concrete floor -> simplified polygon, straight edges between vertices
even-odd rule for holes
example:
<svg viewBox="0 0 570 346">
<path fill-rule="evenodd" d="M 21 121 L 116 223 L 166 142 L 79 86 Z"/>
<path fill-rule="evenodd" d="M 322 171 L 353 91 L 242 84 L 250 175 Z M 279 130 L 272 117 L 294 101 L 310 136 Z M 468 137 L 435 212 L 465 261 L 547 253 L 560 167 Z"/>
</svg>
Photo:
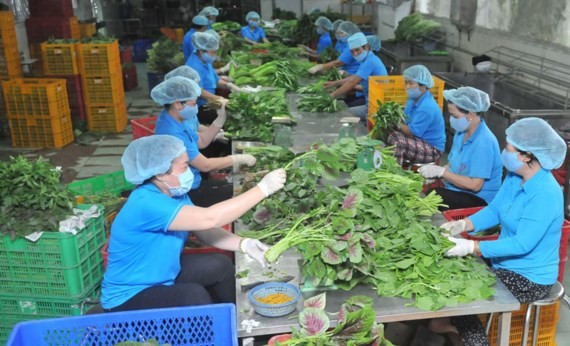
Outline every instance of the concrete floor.
<svg viewBox="0 0 570 346">
<path fill-rule="evenodd" d="M 108 134 L 97 137 L 88 137 L 79 143 L 73 143 L 61 149 L 26 149 L 12 148 L 8 138 L 0 138 L 0 160 L 4 160 L 11 155 L 21 154 L 32 157 L 41 155 L 50 159 L 53 164 L 62 166 L 64 174 L 61 179 L 64 183 L 122 170 L 120 158 L 124 149 L 132 140 L 132 131 L 130 121 L 126 130 L 118 134 Z M 138 87 L 131 91 L 125 93 L 129 120 L 146 117 L 158 114 L 160 108 L 150 100 L 147 84 L 146 69 L 146 64 L 137 62 Z M 570 345 L 570 309 L 561 304 L 555 342 L 560 346 Z M 570 293 L 570 266 L 567 264 L 563 284 Z"/>
</svg>

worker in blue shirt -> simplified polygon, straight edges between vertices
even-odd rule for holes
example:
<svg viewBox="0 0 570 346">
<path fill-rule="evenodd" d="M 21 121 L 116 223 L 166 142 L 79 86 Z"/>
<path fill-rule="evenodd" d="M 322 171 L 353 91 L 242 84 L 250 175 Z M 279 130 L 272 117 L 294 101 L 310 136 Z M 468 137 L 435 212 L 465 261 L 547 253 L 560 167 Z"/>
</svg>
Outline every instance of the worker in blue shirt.
<svg viewBox="0 0 570 346">
<path fill-rule="evenodd" d="M 381 46 L 381 40 L 379 36 L 375 35 L 367 35 L 366 38 L 370 46 L 370 50 L 376 54 L 380 52 Z"/>
<path fill-rule="evenodd" d="M 191 39 L 195 32 L 202 32 L 206 31 L 207 27 L 207 23 L 208 21 L 206 17 L 199 15 L 192 18 L 192 25 L 189 31 L 185 35 L 183 39 L 183 47 L 184 59 L 187 60 L 190 56 L 194 50 L 194 48 Z"/>
<path fill-rule="evenodd" d="M 335 49 L 339 54 L 343 52 L 344 49 L 347 45 L 347 39 L 349 38 L 341 36 L 338 30 L 340 25 L 343 21 L 344 20 L 340 19 L 333 22 L 333 32 L 335 36 L 335 43 L 334 47 Z"/>
<path fill-rule="evenodd" d="M 545 120 L 538 118 L 524 118 L 511 125 L 506 131 L 506 147 L 501 154 L 502 162 L 508 173 L 497 195 L 489 205 L 477 213 L 465 219 L 446 223 L 442 227 L 452 235 L 458 235 L 464 231 L 480 231 L 501 224 L 501 231 L 497 241 L 476 241 L 459 238 L 449 237 L 456 245 L 445 255 L 462 257 L 473 254 L 483 256 L 490 261 L 494 272 L 520 303 L 524 304 L 544 298 L 550 292 L 552 285 L 556 283 L 558 274 L 561 231 L 564 219 L 563 192 L 550 171 L 562 165 L 566 156 L 567 144 Z M 467 345 L 488 345 L 487 334 L 476 315 L 454 318 L 450 321 L 455 327 Z"/>
<path fill-rule="evenodd" d="M 327 71 L 333 68 L 339 68 L 344 73 L 350 75 L 356 73 L 360 65 L 353 57 L 350 49 L 347 45 L 341 53 L 338 59 L 329 62 L 324 64 L 318 64 L 312 67 L 308 71 L 312 74 Z M 349 21 L 344 21 L 339 26 L 337 33 L 340 41 L 348 40 L 349 37 L 361 31 L 356 25 Z"/>
<path fill-rule="evenodd" d="M 165 134 L 174 136 L 183 141 L 187 151 L 190 167 L 194 177 L 192 188 L 189 195 L 195 204 L 201 206 L 209 206 L 226 199 L 230 198 L 233 192 L 231 184 L 222 185 L 210 180 L 202 182 L 201 172 L 208 172 L 233 167 L 237 172 L 241 165 L 253 166 L 256 161 L 255 157 L 245 154 L 233 155 L 222 157 L 214 157 L 208 158 L 199 152 L 199 145 L 200 139 L 198 133 L 192 129 L 190 122 L 197 114 L 198 109 L 195 103 L 201 91 L 199 86 L 188 78 L 177 76 L 168 79 L 156 86 L 151 92 L 151 99 L 164 107 L 157 119 L 155 126 L 155 134 Z M 226 121 L 227 116 L 224 103 L 220 109 L 216 111 L 217 116 L 207 131 L 203 133 L 206 142 L 210 143 Z M 211 193 L 214 189 L 217 193 Z"/>
<path fill-rule="evenodd" d="M 327 17 L 320 16 L 315 20 L 316 31 L 319 36 L 319 39 L 317 45 L 317 49 L 313 50 L 306 46 L 302 45 L 300 47 L 304 50 L 303 53 L 314 59 L 319 59 L 322 52 L 328 48 L 332 46 L 332 41 L 329 33 L 332 29 L 332 23 Z"/>
<path fill-rule="evenodd" d="M 347 92 L 353 90 L 359 83 L 362 87 L 364 96 L 367 101 L 368 94 L 368 78 L 371 76 L 386 76 L 387 72 L 385 67 L 381 60 L 370 50 L 370 46 L 364 34 L 360 32 L 349 37 L 348 44 L 351 52 L 355 60 L 360 63 L 360 67 L 356 73 L 344 79 L 337 81 L 331 81 L 324 84 L 325 88 L 338 86 L 339 88 L 330 94 L 333 99 Z M 368 105 L 366 101 L 365 104 L 358 106 L 349 108 L 349 111 L 360 118 L 363 123 L 367 121 Z"/>
<path fill-rule="evenodd" d="M 241 28 L 241 36 L 248 42 L 254 45 L 261 43 L 270 43 L 266 38 L 264 30 L 259 26 L 260 22 L 260 15 L 254 11 L 250 11 L 246 16 L 247 25 Z"/>
<path fill-rule="evenodd" d="M 190 233 L 204 243 L 223 250 L 244 253 L 262 266 L 266 266 L 264 255 L 268 247 L 257 240 L 240 237 L 220 227 L 234 221 L 267 197 L 283 188 L 287 176 L 283 169 L 276 170 L 266 175 L 257 186 L 234 198 L 207 208 L 194 206 L 187 194 L 194 178 L 188 166 L 189 159 L 183 142 L 176 137 L 165 135 L 155 135 L 137 139 L 129 144 L 121 158 L 126 180 L 136 186 L 112 223 L 108 251 L 108 265 L 103 279 L 101 304 L 106 312 L 176 307 L 217 303 L 235 303 L 235 267 L 229 258 L 220 253 L 191 254 L 182 255 L 184 244 Z M 258 265 L 251 262 L 252 269 Z"/>
<path fill-rule="evenodd" d="M 496 138 L 487 126 L 482 116 L 485 111 L 491 106 L 488 94 L 472 87 L 462 87 L 457 89 L 445 90 L 443 94 L 448 103 L 448 110 L 450 114 L 450 125 L 455 132 L 451 149 L 448 158 L 448 164 L 443 167 L 435 164 L 425 165 L 419 168 L 419 173 L 427 179 L 442 178 L 445 183 L 445 188 L 435 188 L 436 193 L 441 196 L 446 207 L 440 207 L 440 211 L 446 210 L 484 206 L 491 202 L 500 188 L 503 169 L 498 142 Z"/>
<path fill-rule="evenodd" d="M 208 20 L 207 27 L 208 31 L 212 29 L 212 25 L 216 22 L 217 17 L 219 16 L 219 12 L 217 8 L 210 6 L 208 6 L 204 8 L 199 12 L 199 15 L 206 17 Z"/>
<path fill-rule="evenodd" d="M 408 98 L 404 111 L 407 118 L 405 124 L 401 124 L 397 130 L 390 133 L 387 140 L 389 145 L 395 146 L 394 155 L 401 166 L 406 159 L 412 163 L 428 163 L 435 162 L 440 159 L 445 146 L 445 126 L 442 112 L 429 89 L 433 87 L 434 81 L 428 69 L 422 65 L 415 65 L 406 69 L 403 73 L 406 91 Z"/>
</svg>

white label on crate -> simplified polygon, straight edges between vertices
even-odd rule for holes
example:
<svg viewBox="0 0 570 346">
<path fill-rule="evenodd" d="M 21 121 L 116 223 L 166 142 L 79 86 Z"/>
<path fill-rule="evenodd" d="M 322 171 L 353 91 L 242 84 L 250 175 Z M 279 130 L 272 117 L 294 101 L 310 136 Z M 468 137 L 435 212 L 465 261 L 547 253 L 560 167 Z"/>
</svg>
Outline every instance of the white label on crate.
<svg viewBox="0 0 570 346">
<path fill-rule="evenodd" d="M 55 49 L 54 52 L 54 54 L 62 54 L 62 50 L 60 49 Z"/>
<path fill-rule="evenodd" d="M 56 92 L 61 92 L 62 88 L 62 86 L 57 86 L 56 90 L 58 91 Z"/>
<path fill-rule="evenodd" d="M 100 109 L 99 108 L 98 113 L 105 113 L 108 111 L 105 109 Z"/>
<path fill-rule="evenodd" d="M 99 50 L 97 49 L 91 49 L 91 54 L 98 54 L 99 52 Z"/>
<path fill-rule="evenodd" d="M 94 79 L 94 84 L 101 84 L 102 83 L 102 79 Z"/>
</svg>

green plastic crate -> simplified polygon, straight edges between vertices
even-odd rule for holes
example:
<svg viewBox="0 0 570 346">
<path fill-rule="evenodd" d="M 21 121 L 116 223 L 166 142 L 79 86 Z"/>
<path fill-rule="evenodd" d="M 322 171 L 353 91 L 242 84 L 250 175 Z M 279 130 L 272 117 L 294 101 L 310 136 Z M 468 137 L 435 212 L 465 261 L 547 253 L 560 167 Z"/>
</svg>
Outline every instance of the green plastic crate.
<svg viewBox="0 0 570 346">
<path fill-rule="evenodd" d="M 75 299 L 84 295 L 99 284 L 103 276 L 102 256 L 99 251 L 106 241 L 103 210 L 100 206 L 101 215 L 97 218 L 88 220 L 85 227 L 74 235 L 69 233 L 53 232 L 44 232 L 43 236 L 35 243 L 22 238 L 12 241 L 7 235 L 0 238 L 0 295 L 9 295 L 14 297 L 27 296 L 55 298 Z M 78 208 L 87 209 L 89 205 L 83 205 Z"/>
<path fill-rule="evenodd" d="M 123 191 L 132 190 L 135 186 L 125 180 L 124 171 L 117 171 L 112 173 L 102 175 L 73 182 L 68 185 L 68 189 L 77 195 L 87 196 L 100 194 L 107 192 L 117 196 Z"/>
</svg>

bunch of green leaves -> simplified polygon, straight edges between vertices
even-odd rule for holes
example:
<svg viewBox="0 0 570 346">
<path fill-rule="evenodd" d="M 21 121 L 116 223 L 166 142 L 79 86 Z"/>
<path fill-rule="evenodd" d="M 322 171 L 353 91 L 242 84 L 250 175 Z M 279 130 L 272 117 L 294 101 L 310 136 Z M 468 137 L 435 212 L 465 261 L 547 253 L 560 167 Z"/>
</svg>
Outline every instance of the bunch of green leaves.
<svg viewBox="0 0 570 346">
<path fill-rule="evenodd" d="M 122 206 L 126 200 L 126 199 L 109 192 L 104 192 L 96 195 L 92 195 L 84 196 L 84 203 L 89 204 L 96 204 L 104 206 L 104 210 L 107 215 L 119 210 Z"/>
<path fill-rule="evenodd" d="M 216 22 L 212 25 L 212 29 L 218 32 L 223 31 L 237 31 L 241 29 L 241 24 L 237 22 L 227 20 L 227 21 L 220 22 Z"/>
<path fill-rule="evenodd" d="M 78 43 L 79 41 L 80 40 L 74 39 L 60 39 L 52 38 L 50 37 L 47 42 L 49 44 L 69 44 Z"/>
<path fill-rule="evenodd" d="M 324 88 L 324 83 L 327 81 L 323 79 L 311 84 L 307 85 L 298 89 L 297 92 L 301 94 L 315 94 L 321 92 Z"/>
<path fill-rule="evenodd" d="M 325 63 L 336 60 L 339 56 L 340 55 L 338 51 L 331 45 L 324 50 L 320 53 L 320 62 Z"/>
<path fill-rule="evenodd" d="M 229 59 L 230 53 L 235 52 L 233 51 L 238 51 L 249 45 L 243 38 L 235 34 L 228 31 L 219 31 L 220 39 L 220 49 L 218 50 L 218 54 L 223 61 L 227 61 Z"/>
<path fill-rule="evenodd" d="M 147 67 L 149 72 L 152 72 L 161 74 L 165 74 L 177 67 L 181 66 L 185 63 L 183 54 L 180 50 L 180 45 L 177 43 L 167 38 L 162 38 L 154 43 L 153 42 L 152 48 L 148 50 Z"/>
<path fill-rule="evenodd" d="M 103 44 L 112 43 L 117 40 L 113 36 L 109 36 L 98 33 L 90 37 L 82 38 L 79 42 L 86 44 Z"/>
<path fill-rule="evenodd" d="M 277 7 L 273 9 L 272 19 L 280 19 L 281 21 L 288 20 L 296 20 L 296 13 L 288 10 L 284 10 L 278 7 Z"/>
<path fill-rule="evenodd" d="M 369 134 L 370 138 L 378 139 L 386 142 L 388 136 L 391 131 L 398 129 L 401 124 L 404 123 L 407 117 L 404 111 L 403 106 L 393 101 L 383 103 L 377 100 L 378 107 L 378 111 L 373 115 L 374 125 Z"/>
<path fill-rule="evenodd" d="M 293 159 L 295 155 L 288 149 L 281 146 L 267 145 L 268 146 L 248 147 L 243 149 L 243 153 L 250 154 L 256 157 L 256 169 L 269 170 L 269 171 L 283 167 L 287 163 Z"/>
<path fill-rule="evenodd" d="M 281 20 L 276 26 L 277 31 L 280 37 L 284 38 L 285 39 L 292 39 L 294 35 L 298 20 L 294 19 L 290 19 L 292 20 Z"/>
<path fill-rule="evenodd" d="M 37 231 L 59 231 L 59 222 L 72 214 L 73 196 L 60 182 L 61 172 L 41 157 L 36 160 L 29 160 L 22 156 L 12 157 L 7 161 L 0 162 L 0 192 L 2 196 L 0 203 L 0 230 L 2 234 L 8 234 L 13 239 L 26 236 Z"/>
<path fill-rule="evenodd" d="M 396 41 L 404 41 L 411 42 L 417 39 L 425 36 L 434 30 L 442 26 L 438 22 L 431 20 L 424 19 L 420 13 L 416 12 L 406 17 L 399 21 L 398 25 L 394 33 Z"/>
<path fill-rule="evenodd" d="M 323 93 L 316 94 L 304 96 L 298 103 L 298 109 L 303 111 L 314 112 L 324 112 L 331 113 L 339 111 L 340 107 L 339 103 L 336 99 L 331 97 L 327 94 L 323 92 Z"/>
<path fill-rule="evenodd" d="M 325 79 L 327 81 L 335 81 L 343 79 L 343 78 L 340 72 L 337 68 L 333 68 L 331 69 L 330 69 L 324 74 L 323 79 Z"/>
</svg>

